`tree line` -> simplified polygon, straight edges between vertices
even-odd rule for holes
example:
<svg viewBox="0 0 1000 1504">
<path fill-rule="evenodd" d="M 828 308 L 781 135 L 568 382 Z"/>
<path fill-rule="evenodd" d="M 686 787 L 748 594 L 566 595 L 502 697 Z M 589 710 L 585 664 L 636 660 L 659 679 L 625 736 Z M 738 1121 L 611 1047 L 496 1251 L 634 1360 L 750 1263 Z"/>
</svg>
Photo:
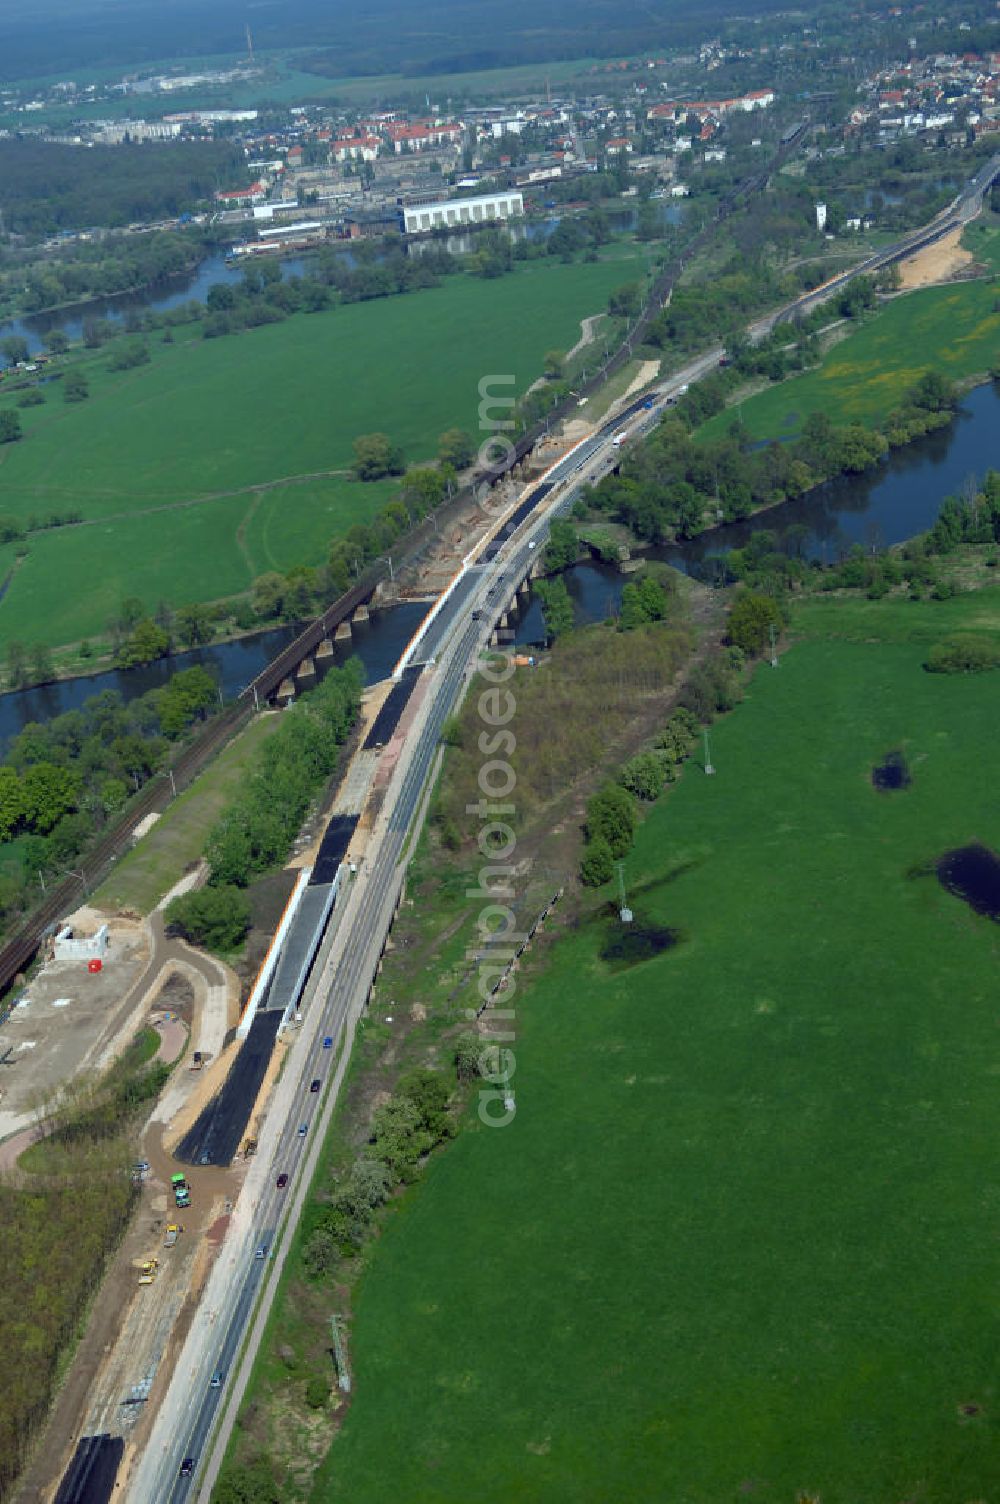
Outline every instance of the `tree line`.
<svg viewBox="0 0 1000 1504">
<path fill-rule="evenodd" d="M 103 827 L 123 810 L 129 798 L 166 765 L 173 747 L 195 722 L 205 718 L 218 702 L 215 682 L 204 669 L 197 667 L 176 673 L 167 684 L 125 704 L 117 691 L 105 691 L 46 723 L 28 723 L 14 739 L 0 769 L 0 843 L 18 839 L 18 861 L 0 871 L 0 919 L 5 923 L 28 907 L 40 877 L 64 872 Z"/>
<path fill-rule="evenodd" d="M 745 518 L 759 508 L 802 495 L 814 486 L 838 474 L 858 474 L 873 469 L 891 449 L 952 422 L 959 398 L 952 381 L 930 370 L 905 395 L 901 403 L 876 430 L 857 424 L 836 425 L 823 411 L 809 414 L 797 441 L 752 447 L 737 419 L 724 438 L 695 438 L 695 427 L 720 410 L 740 377 L 724 369 L 700 382 L 659 425 L 653 434 L 623 461 L 618 472 L 582 492 L 576 515 L 605 514 L 628 526 L 639 539 L 656 543 L 695 536 L 712 522 Z"/>
<path fill-rule="evenodd" d="M 255 878 L 285 861 L 313 798 L 339 764 L 340 751 L 358 717 L 365 674 L 359 660 L 353 658 L 342 667 L 330 669 L 318 685 L 283 714 L 280 726 L 257 751 L 241 788 L 207 836 L 205 850 L 210 871 L 208 887 L 173 900 L 167 911 L 167 923 L 192 941 L 229 952 L 241 943 L 249 924 L 249 907 L 242 891 Z"/>
<path fill-rule="evenodd" d="M 680 775 L 683 765 L 696 752 L 701 728 L 736 705 L 742 697 L 742 681 L 745 663 L 768 646 L 772 628 L 779 633 L 783 624 L 782 610 L 771 597 L 743 590 L 732 604 L 727 625 L 727 645 L 707 658 L 690 673 L 678 697 L 678 704 L 650 746 L 624 763 L 614 779 L 604 784 L 588 801 L 579 874 L 584 886 L 599 887 L 614 877 L 615 862 L 625 858 L 633 844 L 641 805 L 654 802 Z"/>
<path fill-rule="evenodd" d="M 93 242 L 79 242 L 61 247 L 57 255 L 38 257 L 28 265 L 26 272 L 18 268 L 7 274 L 8 287 L 16 291 L 21 309 L 29 314 L 85 300 L 108 297 L 191 272 L 205 254 L 205 242 L 195 230 L 183 233 L 159 232 L 132 236 L 112 235 Z"/>
<path fill-rule="evenodd" d="M 242 153 L 231 143 L 218 141 L 141 143 L 71 149 L 26 137 L 0 140 L 0 178 L 5 230 L 21 235 L 38 236 L 97 226 L 115 227 L 180 215 L 212 197 L 217 188 L 235 180 L 244 172 Z"/>
<path fill-rule="evenodd" d="M 32 1441 L 45 1418 L 65 1354 L 77 1337 L 82 1313 L 99 1285 L 105 1264 L 126 1230 L 139 1193 L 130 1173 L 134 1141 L 143 1112 L 160 1091 L 169 1068 L 149 1061 L 159 1037 L 147 1030 L 102 1077 L 70 1085 L 49 1115 L 52 1132 L 28 1154 L 24 1169 L 37 1170 L 27 1188 L 0 1182 L 0 1321 L 4 1334 L 0 1362 L 0 1384 L 5 1399 L 0 1409 L 0 1495 L 6 1499 L 28 1457 Z"/>
</svg>

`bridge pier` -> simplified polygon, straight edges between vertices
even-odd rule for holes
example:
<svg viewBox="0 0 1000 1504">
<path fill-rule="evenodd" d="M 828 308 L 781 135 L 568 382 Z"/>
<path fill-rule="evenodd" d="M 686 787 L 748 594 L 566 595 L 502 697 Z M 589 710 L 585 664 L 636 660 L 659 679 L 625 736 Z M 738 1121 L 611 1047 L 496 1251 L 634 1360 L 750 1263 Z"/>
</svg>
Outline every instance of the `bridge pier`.
<svg viewBox="0 0 1000 1504">
<path fill-rule="evenodd" d="M 333 645 L 329 638 L 324 638 L 317 647 L 315 655 L 316 659 L 324 659 L 332 655 L 334 650 Z"/>
<path fill-rule="evenodd" d="M 362 602 L 353 613 L 352 622 L 357 623 L 367 622 L 369 619 L 369 611 L 367 606 Z"/>
<path fill-rule="evenodd" d="M 298 666 L 295 677 L 298 679 L 316 678 L 316 669 L 314 661 L 311 657 L 307 657 Z"/>
<path fill-rule="evenodd" d="M 279 686 L 275 696 L 276 701 L 280 704 L 287 704 L 294 701 L 296 694 L 294 682 L 291 678 L 285 678 Z"/>
<path fill-rule="evenodd" d="M 335 634 L 335 642 L 350 641 L 352 637 L 351 627 L 350 622 L 345 620 L 338 625 Z"/>
</svg>

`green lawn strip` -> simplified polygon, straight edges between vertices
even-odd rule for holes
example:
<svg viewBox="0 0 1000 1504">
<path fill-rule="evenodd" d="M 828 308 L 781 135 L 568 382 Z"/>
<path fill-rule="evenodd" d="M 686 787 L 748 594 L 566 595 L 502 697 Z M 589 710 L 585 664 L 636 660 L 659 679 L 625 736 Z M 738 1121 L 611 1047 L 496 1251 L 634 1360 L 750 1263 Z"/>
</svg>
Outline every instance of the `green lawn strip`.
<svg viewBox="0 0 1000 1504">
<path fill-rule="evenodd" d="M 739 409 L 749 439 L 779 438 L 798 434 L 810 413 L 824 412 L 836 423 L 860 422 L 877 426 L 928 368 L 937 369 L 958 382 L 984 374 L 995 364 L 1000 325 L 996 288 L 982 281 L 919 290 L 893 299 L 881 312 L 835 345 L 819 367 L 746 398 Z M 725 435 L 736 416 L 732 406 L 699 428 L 699 436 L 716 439 Z"/>
<path fill-rule="evenodd" d="M 1000 586 L 993 586 L 937 602 L 917 603 L 902 597 L 876 602 L 848 594 L 842 596 L 819 594 L 796 602 L 793 608 L 791 628 L 793 635 L 858 642 L 890 642 L 928 645 L 956 632 L 967 631 L 1000 636 Z"/>
<path fill-rule="evenodd" d="M 636 359 L 628 362 L 622 369 L 614 374 L 605 385 L 580 408 L 577 416 L 590 425 L 602 420 L 612 405 L 623 396 L 639 375 L 642 363 Z"/>
<path fill-rule="evenodd" d="M 973 254 L 977 261 L 987 264 L 993 271 L 1000 272 L 1000 217 L 987 212 L 966 226 L 962 234 L 961 241 L 962 246 Z"/>
<path fill-rule="evenodd" d="M 517 1119 L 501 1132 L 470 1123 L 393 1212 L 357 1291 L 352 1335 L 355 1398 L 314 1488 L 315 1501 L 383 1499 L 386 1477 L 407 1501 L 614 1498 L 712 1504 L 750 1492 L 764 1504 L 783 1504 L 808 1488 L 829 1504 L 881 1504 L 916 1493 L 929 1504 L 986 1496 L 995 1476 L 996 1381 L 991 1316 L 1000 1266 L 993 1207 L 999 1189 L 991 1144 L 998 1126 L 995 979 L 999 934 L 929 878 L 908 879 L 908 869 L 973 836 L 1000 846 L 1000 817 L 985 768 L 995 743 L 995 686 L 990 676 L 954 678 L 924 674 L 920 642 L 805 641 L 756 675 L 745 703 L 713 729 L 713 780 L 691 769 L 649 815 L 625 869 L 637 925 L 671 926 L 681 943 L 652 960 L 615 973 L 599 954 L 616 923 L 600 917 L 561 937 L 545 975 L 516 998 Z M 898 797 L 875 793 L 870 766 L 900 745 L 910 758 L 914 785 Z M 938 629 L 938 604 L 906 605 Z"/>
<path fill-rule="evenodd" d="M 272 714 L 256 717 L 212 762 L 190 787 L 173 800 L 151 831 L 121 860 L 90 900 L 95 906 L 111 911 L 123 908 L 135 909 L 144 914 L 152 911 L 160 899 L 202 855 L 206 834 L 242 781 L 248 765 L 260 745 L 280 725 L 280 717 Z"/>
</svg>

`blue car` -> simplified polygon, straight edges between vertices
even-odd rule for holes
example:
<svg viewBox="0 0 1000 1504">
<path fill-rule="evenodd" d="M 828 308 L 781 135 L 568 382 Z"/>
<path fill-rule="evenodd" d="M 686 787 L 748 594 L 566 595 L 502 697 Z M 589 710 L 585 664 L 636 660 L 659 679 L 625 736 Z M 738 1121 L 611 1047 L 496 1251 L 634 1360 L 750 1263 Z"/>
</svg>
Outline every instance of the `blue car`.
<svg viewBox="0 0 1000 1504">
<path fill-rule="evenodd" d="M 333 1040 L 332 1036 L 325 1036 L 323 1042 L 323 1049 L 328 1050 L 332 1048 L 333 1044 Z"/>
</svg>

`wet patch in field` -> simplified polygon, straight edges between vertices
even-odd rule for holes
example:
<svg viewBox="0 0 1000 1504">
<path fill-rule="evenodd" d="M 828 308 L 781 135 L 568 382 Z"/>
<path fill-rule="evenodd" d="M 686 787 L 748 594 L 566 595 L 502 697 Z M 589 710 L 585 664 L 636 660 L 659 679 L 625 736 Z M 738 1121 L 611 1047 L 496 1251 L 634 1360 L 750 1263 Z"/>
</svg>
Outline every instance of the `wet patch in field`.
<svg viewBox="0 0 1000 1504">
<path fill-rule="evenodd" d="M 634 920 L 629 924 L 623 924 L 616 914 L 614 926 L 600 952 L 601 958 L 614 970 L 622 970 L 649 960 L 675 947 L 684 937 L 679 930 L 665 926 L 646 924 Z"/>
<path fill-rule="evenodd" d="M 873 786 L 880 791 L 889 791 L 903 789 L 909 786 L 912 780 L 903 751 L 895 750 L 886 755 L 882 763 L 873 767 L 871 777 Z"/>
<path fill-rule="evenodd" d="M 936 868 L 939 881 L 947 890 L 967 903 L 974 911 L 995 921 L 1000 921 L 1000 858 L 988 848 L 977 842 L 945 853 L 939 860 Z"/>
</svg>

